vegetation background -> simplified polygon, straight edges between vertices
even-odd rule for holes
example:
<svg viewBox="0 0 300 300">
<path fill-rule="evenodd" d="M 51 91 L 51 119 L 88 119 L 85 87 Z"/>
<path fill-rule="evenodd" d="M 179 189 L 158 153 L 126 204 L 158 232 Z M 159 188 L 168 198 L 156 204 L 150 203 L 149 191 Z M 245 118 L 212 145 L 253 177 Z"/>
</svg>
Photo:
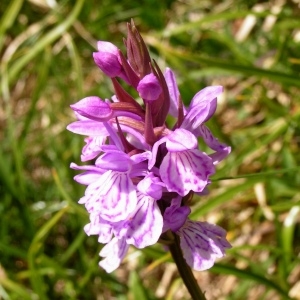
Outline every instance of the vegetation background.
<svg viewBox="0 0 300 300">
<path fill-rule="evenodd" d="M 74 171 L 69 169 L 70 162 L 79 163 L 83 137 L 72 134 L 64 128 L 75 119 L 69 105 L 88 95 L 97 95 L 104 98 L 112 96 L 112 86 L 93 62 L 92 56 L 97 40 L 111 41 L 124 50 L 122 39 L 126 33 L 126 22 L 133 18 L 150 48 L 151 54 L 162 68 L 169 66 L 176 72 L 183 100 L 187 104 L 196 92 L 207 85 L 224 85 L 225 91 L 214 118 L 209 122 L 209 126 L 220 140 L 232 145 L 232 153 L 219 167 L 208 196 L 194 199 L 192 218 L 216 223 L 228 230 L 228 238 L 233 245 L 227 256 L 208 271 L 194 273 L 208 299 L 300 299 L 300 179 L 299 164 L 300 126 L 300 0 L 249 1 L 235 0 L 216 1 L 176 0 L 104 0 L 100 1 L 70 0 L 7 0 L 0 3 L 0 57 L 1 61 L 0 106 L 0 299 L 190 299 L 187 292 L 168 253 L 159 245 L 140 250 L 132 248 L 121 267 L 115 273 L 107 274 L 98 266 L 100 246 L 95 236 L 87 237 L 82 228 L 89 221 L 85 209 L 76 202 L 84 194 L 84 187 L 73 181 Z"/>
</svg>

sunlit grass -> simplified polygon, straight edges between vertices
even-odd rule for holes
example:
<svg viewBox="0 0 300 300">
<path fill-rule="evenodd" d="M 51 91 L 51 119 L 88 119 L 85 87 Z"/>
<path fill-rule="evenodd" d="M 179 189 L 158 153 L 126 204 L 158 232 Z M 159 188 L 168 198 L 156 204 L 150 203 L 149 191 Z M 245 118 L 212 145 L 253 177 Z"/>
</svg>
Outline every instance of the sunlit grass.
<svg viewBox="0 0 300 300">
<path fill-rule="evenodd" d="M 103 1 L 99 4 L 84 0 L 51 2 L 13 0 L 0 3 L 0 42 L 1 57 L 0 158 L 0 299 L 189 299 L 188 295 L 177 275 L 170 256 L 158 245 L 143 250 L 131 249 L 122 266 L 114 274 L 107 274 L 98 267 L 100 246 L 96 237 L 86 237 L 82 228 L 89 221 L 85 211 L 77 202 L 84 192 L 84 188 L 73 182 L 74 171 L 69 169 L 70 162 L 78 162 L 84 139 L 68 132 L 65 128 L 74 118 L 68 106 L 85 96 L 94 95 L 110 97 L 113 88 L 93 63 L 92 56 L 97 40 L 109 40 L 124 50 L 120 42 L 126 31 L 126 22 L 133 18 L 146 40 L 153 56 L 161 67 L 170 66 L 176 73 L 184 102 L 188 103 L 195 93 L 206 85 L 223 85 L 225 89 L 224 97 L 220 101 L 217 113 L 209 125 L 218 138 L 232 146 L 232 153 L 219 167 L 207 197 L 194 197 L 193 218 L 217 223 L 228 230 L 228 238 L 233 245 L 227 256 L 208 272 L 195 273 L 206 293 L 208 299 L 298 299 L 300 292 L 299 280 L 300 272 L 299 262 L 300 240 L 299 220 L 300 194 L 299 149 L 300 93 L 300 36 L 299 5 L 296 1 L 283 4 L 264 2 L 225 1 L 219 4 L 212 1 L 142 1 Z"/>
</svg>

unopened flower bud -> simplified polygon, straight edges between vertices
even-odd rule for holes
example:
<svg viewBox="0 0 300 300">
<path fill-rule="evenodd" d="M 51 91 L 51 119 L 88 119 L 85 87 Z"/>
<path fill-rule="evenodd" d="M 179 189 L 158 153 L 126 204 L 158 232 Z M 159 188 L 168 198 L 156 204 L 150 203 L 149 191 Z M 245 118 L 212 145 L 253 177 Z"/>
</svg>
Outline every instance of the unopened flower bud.
<svg viewBox="0 0 300 300">
<path fill-rule="evenodd" d="M 106 75 L 110 77 L 114 77 L 119 76 L 122 70 L 122 66 L 119 60 L 119 56 L 118 49 L 116 46 L 109 42 L 102 41 L 98 41 L 97 45 L 98 51 L 93 53 L 93 57 L 95 62 L 98 66 Z"/>
<path fill-rule="evenodd" d="M 156 100 L 157 100 L 162 91 L 162 89 L 159 82 L 157 78 L 154 74 L 151 73 L 147 75 L 138 83 L 137 90 L 140 96 L 145 100 L 151 101 Z"/>
</svg>

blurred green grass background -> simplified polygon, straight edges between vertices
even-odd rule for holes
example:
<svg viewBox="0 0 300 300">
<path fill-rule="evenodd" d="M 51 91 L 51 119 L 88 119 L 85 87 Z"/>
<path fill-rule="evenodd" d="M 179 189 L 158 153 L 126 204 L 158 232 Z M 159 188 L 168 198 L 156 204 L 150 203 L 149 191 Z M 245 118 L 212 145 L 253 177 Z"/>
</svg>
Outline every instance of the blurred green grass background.
<svg viewBox="0 0 300 300">
<path fill-rule="evenodd" d="M 224 85 L 225 91 L 215 116 L 208 124 L 218 138 L 232 146 L 232 153 L 218 168 L 208 196 L 194 199 L 193 218 L 219 224 L 228 231 L 228 238 L 233 245 L 227 256 L 208 271 L 194 273 L 208 299 L 300 299 L 300 179 L 299 164 L 300 126 L 300 0 L 248 1 L 237 0 L 213 1 L 108 0 L 98 1 L 13 0 L 0 2 L 1 103 L 0 111 L 0 299 L 190 299 L 167 252 L 159 245 L 140 250 L 132 248 L 121 267 L 112 274 L 107 274 L 98 266 L 100 246 L 96 237 L 86 237 L 82 228 L 89 221 L 84 209 L 77 202 L 84 192 L 84 188 L 73 181 L 74 171 L 69 169 L 70 162 L 79 162 L 83 138 L 68 132 L 65 128 L 74 118 L 69 105 L 88 95 L 97 95 L 103 98 L 112 96 L 112 86 L 93 62 L 92 56 L 97 40 L 109 40 L 124 50 L 122 39 L 126 33 L 126 22 L 133 18 L 150 48 L 151 54 L 163 70 L 167 65 L 176 72 L 183 100 L 187 104 L 196 92 L 207 85 Z"/>
</svg>

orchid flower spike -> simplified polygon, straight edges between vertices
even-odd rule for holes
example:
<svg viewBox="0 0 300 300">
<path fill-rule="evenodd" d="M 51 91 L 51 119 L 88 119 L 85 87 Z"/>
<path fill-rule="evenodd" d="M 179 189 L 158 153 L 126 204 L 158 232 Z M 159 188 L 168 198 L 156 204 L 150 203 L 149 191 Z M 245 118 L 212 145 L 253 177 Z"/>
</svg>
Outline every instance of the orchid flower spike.
<svg viewBox="0 0 300 300">
<path fill-rule="evenodd" d="M 151 60 L 148 50 L 140 34 L 132 22 L 128 27 L 128 35 L 124 41 L 127 52 L 127 57 L 112 43 L 100 40 L 97 45 L 98 50 L 93 54 L 95 63 L 105 75 L 111 78 L 115 93 L 110 99 L 103 99 L 97 96 L 87 97 L 70 106 L 78 119 L 66 127 L 74 133 L 86 136 L 81 158 L 82 162 L 91 161 L 89 165 L 79 166 L 73 163 L 72 168 L 84 172 L 74 177 L 77 182 L 86 186 L 86 192 L 79 202 L 84 205 L 91 221 L 83 228 L 88 235 L 97 235 L 99 242 L 105 244 L 100 253 L 102 260 L 99 264 L 109 273 L 118 268 L 131 245 L 140 249 L 155 244 L 168 235 L 179 237 L 183 256 L 189 266 L 196 270 L 204 270 L 212 267 L 216 259 L 223 257 L 227 249 L 231 247 L 226 238 L 226 231 L 217 225 L 189 220 L 191 209 L 186 199 L 195 193 L 200 195 L 207 192 L 211 177 L 216 171 L 216 165 L 230 154 L 230 147 L 220 142 L 206 126 L 205 122 L 211 118 L 216 110 L 218 98 L 224 89 L 220 86 L 209 86 L 196 93 L 188 108 L 183 105 L 174 72 L 168 68 L 163 73 L 155 62 Z M 212 149 L 212 153 L 207 154 L 197 145 L 199 136 Z M 175 126 L 170 128 L 165 120 L 169 114 L 178 119 Z M 136 91 L 133 96 L 124 88 L 124 84 Z"/>
</svg>

